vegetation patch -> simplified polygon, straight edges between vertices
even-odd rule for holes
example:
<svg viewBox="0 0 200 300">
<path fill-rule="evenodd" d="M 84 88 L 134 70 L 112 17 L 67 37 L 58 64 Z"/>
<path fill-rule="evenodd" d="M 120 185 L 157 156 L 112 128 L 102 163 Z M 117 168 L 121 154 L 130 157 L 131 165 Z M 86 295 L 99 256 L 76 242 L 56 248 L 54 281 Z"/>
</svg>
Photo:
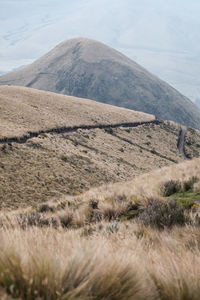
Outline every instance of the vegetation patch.
<svg viewBox="0 0 200 300">
<path fill-rule="evenodd" d="M 160 191 L 161 189 L 161 195 L 165 197 L 171 196 L 172 195 L 180 191 L 181 189 L 181 184 L 179 180 L 171 180 L 164 182 L 161 186 Z"/>
<path fill-rule="evenodd" d="M 197 202 L 198 200 L 200 204 L 200 192 L 186 191 L 188 192 L 183 192 L 175 193 L 173 196 L 173 198 L 177 200 L 178 205 L 185 207 L 187 209 L 191 209 Z"/>
<path fill-rule="evenodd" d="M 140 215 L 139 217 L 139 221 L 143 223 L 146 226 L 150 226 L 154 227 L 158 229 L 170 228 L 175 225 L 183 226 L 184 225 L 189 222 L 189 218 L 190 217 L 186 216 L 184 207 L 179 205 L 178 204 L 177 200 L 173 199 L 169 199 L 169 201 L 164 203 L 161 202 L 157 200 L 152 201 L 147 207 Z"/>
</svg>

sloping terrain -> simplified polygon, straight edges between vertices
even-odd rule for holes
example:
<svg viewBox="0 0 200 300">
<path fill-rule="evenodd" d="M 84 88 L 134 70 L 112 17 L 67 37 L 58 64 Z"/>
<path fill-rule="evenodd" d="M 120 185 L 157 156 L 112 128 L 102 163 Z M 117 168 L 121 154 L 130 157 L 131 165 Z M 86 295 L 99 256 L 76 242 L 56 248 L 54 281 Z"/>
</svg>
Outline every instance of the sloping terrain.
<svg viewBox="0 0 200 300">
<path fill-rule="evenodd" d="M 155 119 L 155 117 L 151 115 L 121 108 L 117 108 L 109 105 L 104 105 L 90 100 L 80 99 L 73 97 L 69 97 L 52 93 L 44 92 L 29 88 L 19 87 L 0 86 L 0 138 L 7 137 L 19 137 L 29 133 L 27 132 L 36 132 L 42 130 L 50 131 L 55 128 L 70 127 L 85 125 L 91 126 L 100 125 L 119 124 L 144 121 L 151 121 Z"/>
<path fill-rule="evenodd" d="M 7 139 L 2 127 L 0 142 L 0 274 L 0 298 L 7 300 L 15 299 L 24 300 L 37 298 L 46 300 L 75 299 L 79 300 L 120 299 L 161 299 L 188 299 L 199 299 L 199 255 L 200 236 L 199 232 L 200 188 L 200 158 L 184 161 L 183 153 L 179 155 L 181 149 L 191 156 L 200 156 L 199 139 L 199 131 L 171 122 L 154 120 L 153 116 L 133 112 L 127 117 L 129 111 L 98 103 L 95 117 L 101 122 L 107 120 L 107 124 L 102 124 L 90 119 L 86 113 L 87 109 L 95 110 L 95 102 L 87 106 L 84 99 L 77 99 L 79 106 L 79 117 L 74 115 L 75 106 L 72 100 L 69 108 L 70 97 L 61 96 L 67 101 L 63 103 L 57 95 L 22 88 L 4 87 L 12 93 L 6 98 L 2 95 L 0 120 L 4 118 L 5 122 L 20 126 L 19 116 L 23 116 L 21 137 L 19 131 L 13 126 L 13 133 L 9 130 Z M 38 110 L 33 114 L 29 124 L 26 113 L 30 105 L 35 106 L 36 102 Z M 55 105 L 55 114 L 48 101 L 49 97 Z M 181 148 L 178 152 L 179 137 L 181 137 Z M 9 102 L 14 106 L 10 110 Z M 118 116 L 121 123 L 116 123 Z"/>
<path fill-rule="evenodd" d="M 126 198 L 127 200 L 131 200 L 141 202 L 142 205 L 148 205 L 150 199 L 158 199 L 161 195 L 161 190 L 160 188 L 164 183 L 172 181 L 173 182 L 179 181 L 180 183 L 184 183 L 184 182 L 188 184 L 188 190 L 187 192 L 192 190 L 192 186 L 198 195 L 198 199 L 200 200 L 200 158 L 194 158 L 194 159 L 175 164 L 161 168 L 157 168 L 154 170 L 138 176 L 132 179 L 125 182 L 119 182 L 112 184 L 107 184 L 91 189 L 75 198 L 82 203 L 86 202 L 90 199 L 94 199 L 102 201 L 109 201 L 109 199 L 116 199 L 122 197 Z M 171 193 L 174 198 L 179 195 L 173 192 Z M 192 198 L 193 202 L 195 201 L 195 198 Z M 169 199 L 165 197 L 165 201 Z M 199 154 L 200 157 L 200 151 Z"/>
<path fill-rule="evenodd" d="M 0 262 L 1 278 L 0 295 L 2 300 L 10 300 L 15 299 L 24 300 L 37 298 L 42 300 L 53 299 L 51 300 L 69 299 L 86 300 L 90 299 L 97 300 L 101 299 L 114 300 L 124 299 L 135 300 L 164 300 L 181 299 L 200 299 L 200 259 L 200 249 L 199 212 L 200 206 L 192 196 L 190 204 L 184 199 L 176 199 L 179 194 L 200 197 L 200 167 L 199 158 L 179 164 L 167 167 L 139 176 L 130 182 L 101 187 L 75 198 L 63 198 L 61 202 L 44 203 L 35 209 L 33 207 L 10 212 L 0 211 L 0 251 L 1 257 Z M 159 197 L 161 184 L 169 188 L 171 184 L 176 184 L 182 192 L 176 193 L 172 192 L 173 199 Z"/>
<path fill-rule="evenodd" d="M 101 43 L 88 39 L 80 39 L 67 40 L 61 44 L 32 64 L 20 70 L 0 77 L 0 85 L 4 85 L 8 84 L 25 86 L 79 97 L 93 99 L 102 102 L 131 109 L 145 112 L 156 115 L 157 118 L 165 120 L 171 120 L 197 128 L 200 128 L 200 111 L 192 102 L 166 83 L 150 73 L 130 59 L 117 51 Z"/>
<path fill-rule="evenodd" d="M 39 203 L 47 200 L 59 198 L 63 195 L 76 195 L 96 186 L 111 182 L 124 181 L 128 180 L 139 174 L 145 173 L 153 169 L 176 163 L 184 159 L 179 153 L 177 148 L 180 126 L 172 122 L 162 122 L 154 120 L 154 116 L 87 100 L 81 99 L 20 87 L 1 87 L 0 104 L 1 102 L 0 118 L 1 122 L 0 141 L 0 206 L 5 208 L 22 207 Z M 192 145 L 188 149 L 195 149 L 196 153 L 200 152 L 198 145 Z M 193 137 L 197 137 L 198 131 L 194 131 Z M 36 134 L 31 136 L 30 131 Z"/>
</svg>

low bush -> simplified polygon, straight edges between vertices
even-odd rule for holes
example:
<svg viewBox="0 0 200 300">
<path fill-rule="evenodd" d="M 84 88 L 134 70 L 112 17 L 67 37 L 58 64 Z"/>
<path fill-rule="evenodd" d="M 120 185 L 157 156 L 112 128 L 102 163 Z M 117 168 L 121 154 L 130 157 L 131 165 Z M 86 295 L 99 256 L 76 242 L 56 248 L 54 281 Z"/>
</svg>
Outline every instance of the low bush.
<svg viewBox="0 0 200 300">
<path fill-rule="evenodd" d="M 46 217 L 43 215 L 36 212 L 30 212 L 32 213 L 23 214 L 19 214 L 17 217 L 17 222 L 22 229 L 25 229 L 30 226 L 44 227 L 45 226 L 51 226 L 55 228 L 59 227 L 58 226 L 58 222 L 56 218 L 52 217 Z"/>
<path fill-rule="evenodd" d="M 184 225 L 189 222 L 189 216 L 187 216 L 185 212 L 185 208 L 181 206 L 179 206 L 176 200 L 170 199 L 167 203 L 163 203 L 157 200 L 151 201 L 153 202 L 149 205 L 147 207 L 139 216 L 139 221 L 143 223 L 146 226 L 150 226 L 154 227 L 158 229 L 164 229 L 165 227 L 170 228 L 175 225 L 183 226 Z"/>
<path fill-rule="evenodd" d="M 60 157 L 62 161 L 67 162 L 68 161 L 68 157 L 65 155 L 61 155 L 61 157 Z"/>
<path fill-rule="evenodd" d="M 48 212 L 51 211 L 49 212 L 54 212 L 55 208 L 49 204 L 48 203 L 45 203 L 41 204 L 38 208 L 38 212 L 43 213 Z"/>
<path fill-rule="evenodd" d="M 179 180 L 171 180 L 164 182 L 161 186 L 161 192 L 162 196 L 167 197 L 172 195 L 180 191 L 181 189 L 181 184 Z"/>
<path fill-rule="evenodd" d="M 91 207 L 93 209 L 98 209 L 98 207 L 99 201 L 95 199 L 91 198 L 93 199 L 90 199 L 89 203 L 89 207 Z"/>
<path fill-rule="evenodd" d="M 195 176 L 192 177 L 188 179 L 189 180 L 183 182 L 182 190 L 185 192 L 193 189 L 195 183 L 198 182 L 199 179 Z"/>
</svg>

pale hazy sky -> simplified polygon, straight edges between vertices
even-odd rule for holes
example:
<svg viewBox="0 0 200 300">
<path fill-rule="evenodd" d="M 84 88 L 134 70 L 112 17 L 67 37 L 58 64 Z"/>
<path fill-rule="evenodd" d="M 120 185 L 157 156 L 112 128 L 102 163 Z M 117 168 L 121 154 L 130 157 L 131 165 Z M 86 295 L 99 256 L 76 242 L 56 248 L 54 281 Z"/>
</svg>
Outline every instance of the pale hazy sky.
<svg viewBox="0 0 200 300">
<path fill-rule="evenodd" d="M 119 50 L 174 86 L 192 99 L 200 97 L 200 0 L 102 0 L 0 0 L 0 72 L 8 72 L 18 67 L 32 62 L 64 40 L 74 37 L 89 37 L 103 42 Z"/>
</svg>

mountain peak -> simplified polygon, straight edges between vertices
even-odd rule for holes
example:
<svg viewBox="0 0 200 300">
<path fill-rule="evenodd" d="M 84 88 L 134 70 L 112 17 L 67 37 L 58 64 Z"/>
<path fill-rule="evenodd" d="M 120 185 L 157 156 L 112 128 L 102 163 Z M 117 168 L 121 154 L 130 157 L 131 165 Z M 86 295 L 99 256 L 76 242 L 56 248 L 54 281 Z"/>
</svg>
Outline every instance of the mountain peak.
<svg viewBox="0 0 200 300">
<path fill-rule="evenodd" d="M 118 51 L 100 42 L 87 38 L 74 38 L 63 42 L 30 65 L 20 70 L 0 77 L 0 85 L 8 84 L 25 86 L 83 98 L 92 99 L 101 102 L 136 110 L 155 115 L 158 119 L 171 120 L 197 128 L 200 128 L 200 111 L 192 102 L 170 86 Z"/>
</svg>

